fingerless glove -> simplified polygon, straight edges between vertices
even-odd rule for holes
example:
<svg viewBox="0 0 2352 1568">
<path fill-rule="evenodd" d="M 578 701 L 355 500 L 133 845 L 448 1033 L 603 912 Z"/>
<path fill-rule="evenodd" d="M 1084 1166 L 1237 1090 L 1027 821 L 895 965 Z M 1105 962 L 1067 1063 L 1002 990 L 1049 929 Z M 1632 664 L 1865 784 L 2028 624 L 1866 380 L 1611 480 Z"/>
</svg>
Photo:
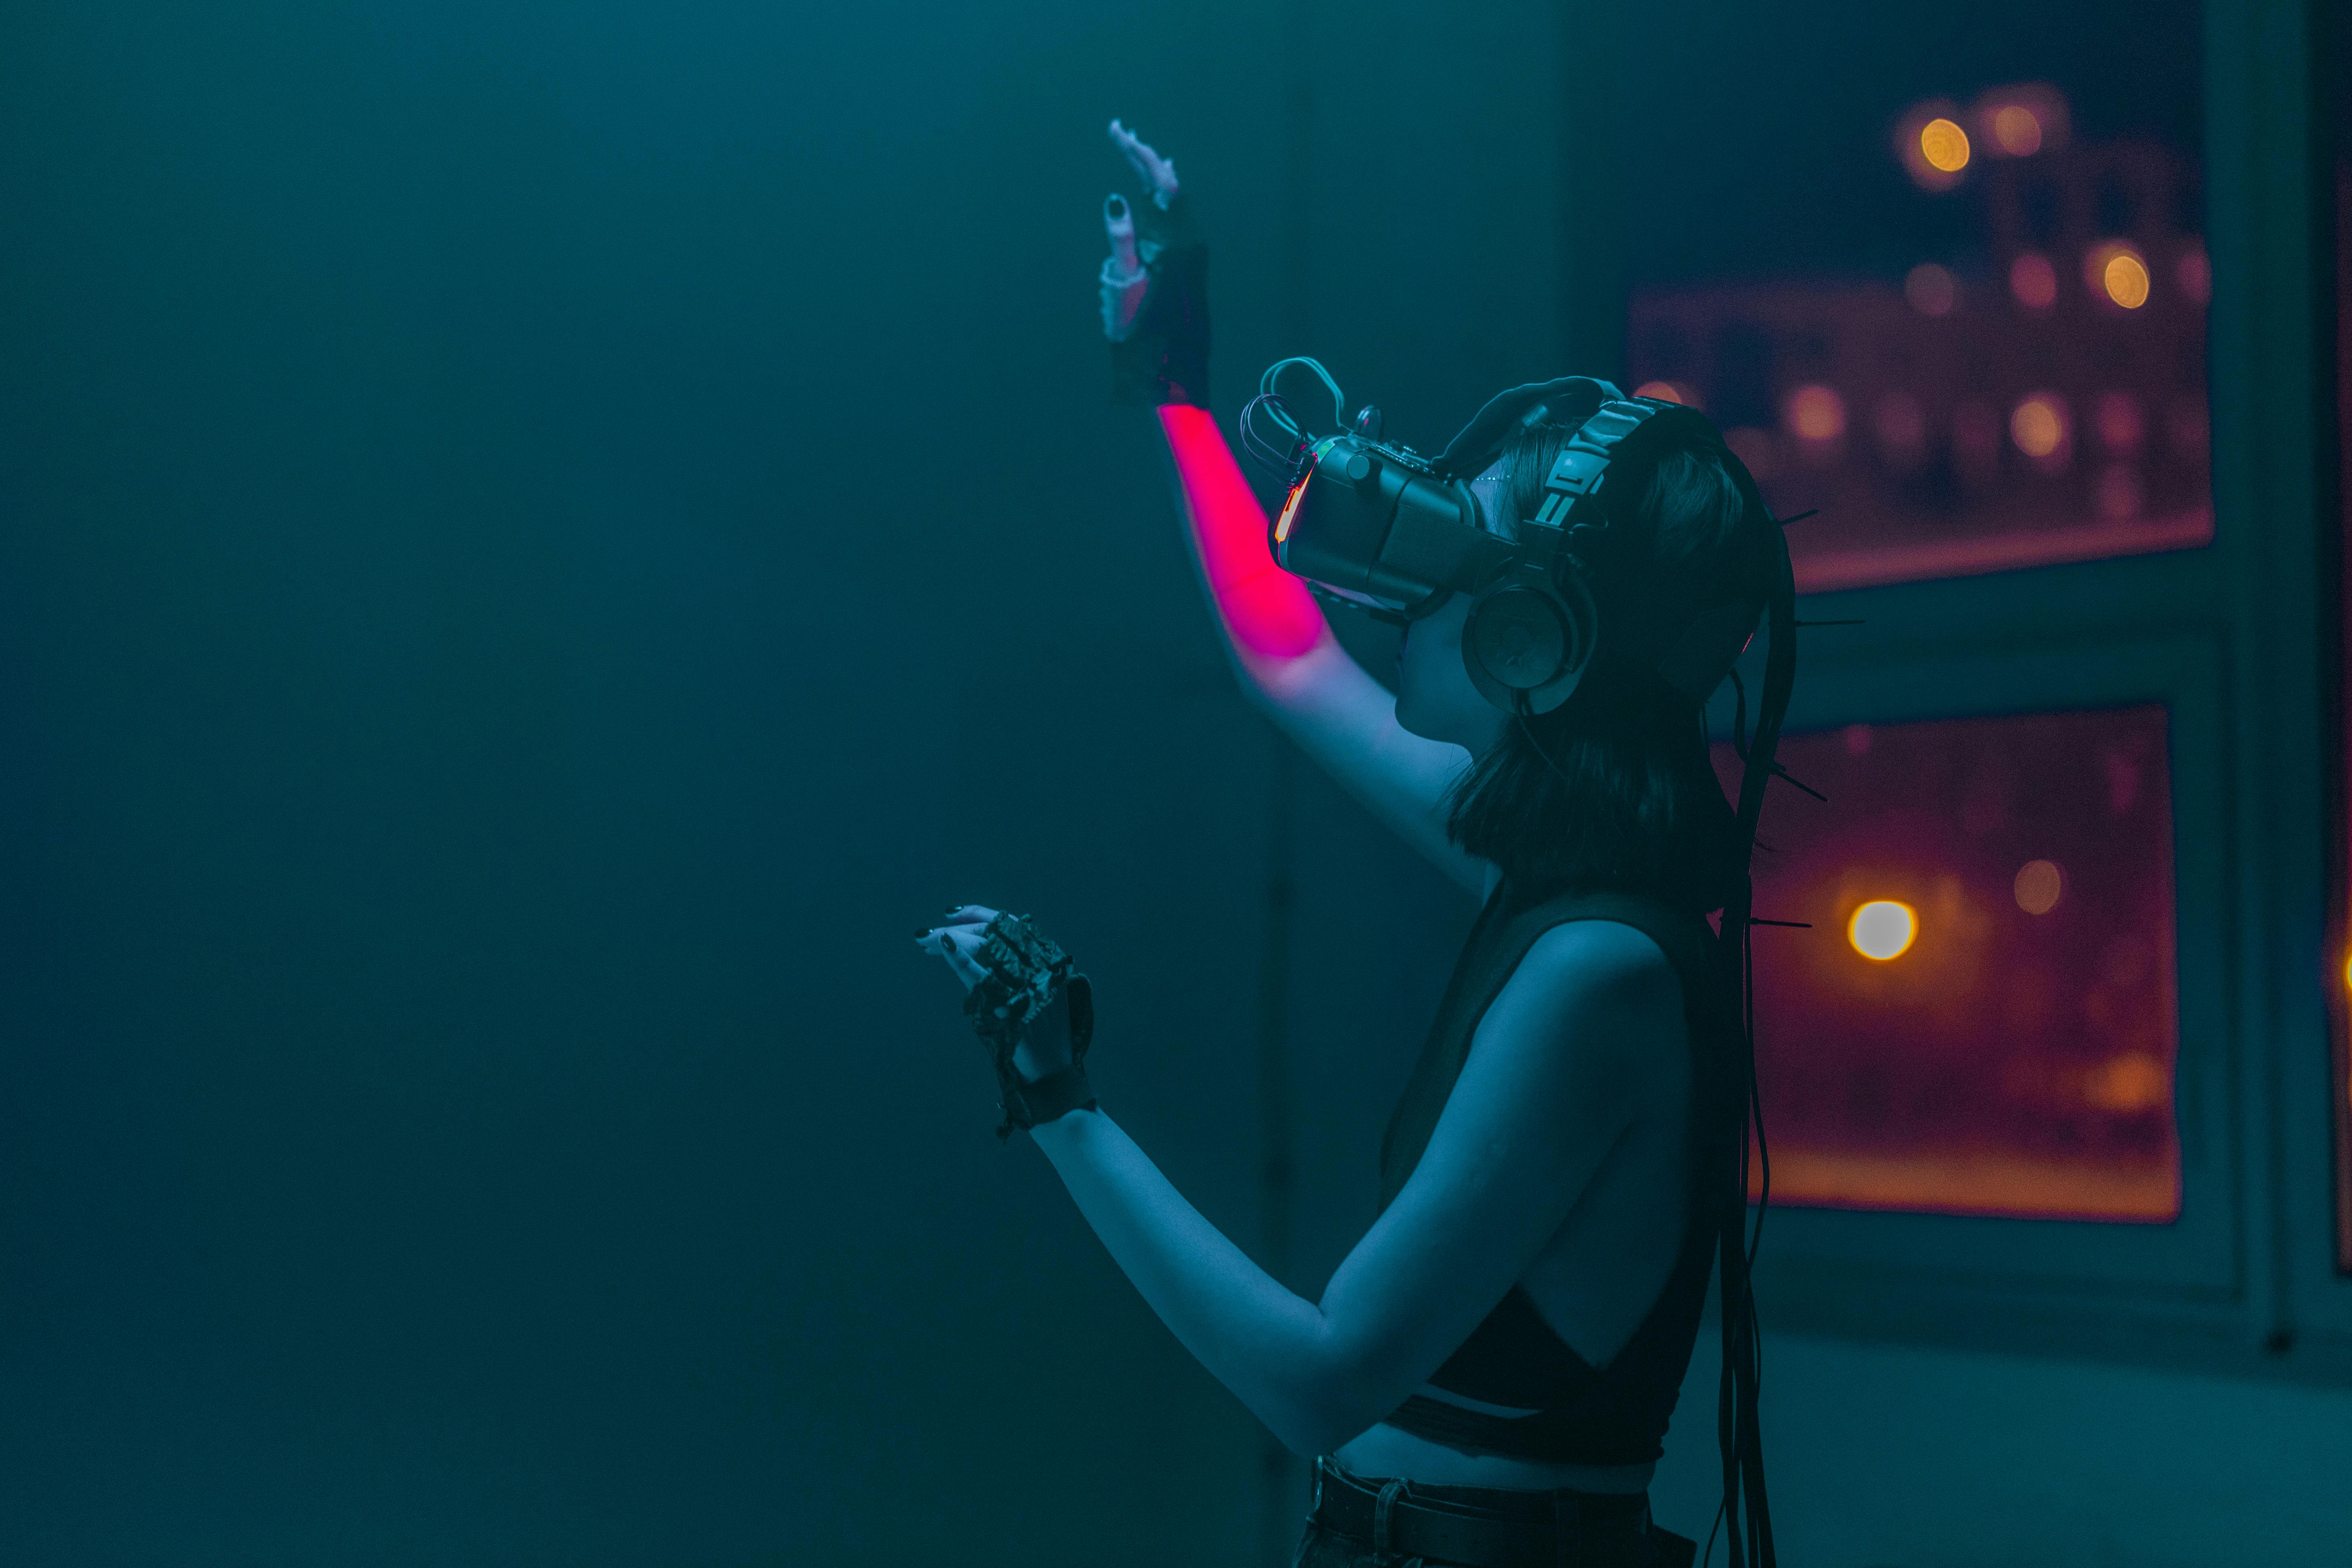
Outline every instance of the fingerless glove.
<svg viewBox="0 0 2352 1568">
<path fill-rule="evenodd" d="M 1102 276 L 1106 332 L 1111 338 L 1112 398 L 1117 403 L 1154 406 L 1178 403 L 1207 408 L 1210 331 L 1206 295 L 1207 247 L 1200 241 L 1185 196 L 1180 191 L 1164 211 L 1150 201 L 1128 204 L 1137 226 L 1136 252 L 1146 284 L 1144 298 L 1121 335 L 1117 322 L 1125 300 L 1117 299 L 1136 284 L 1133 273 L 1119 274 L 1117 257 L 1106 262 Z"/>
</svg>

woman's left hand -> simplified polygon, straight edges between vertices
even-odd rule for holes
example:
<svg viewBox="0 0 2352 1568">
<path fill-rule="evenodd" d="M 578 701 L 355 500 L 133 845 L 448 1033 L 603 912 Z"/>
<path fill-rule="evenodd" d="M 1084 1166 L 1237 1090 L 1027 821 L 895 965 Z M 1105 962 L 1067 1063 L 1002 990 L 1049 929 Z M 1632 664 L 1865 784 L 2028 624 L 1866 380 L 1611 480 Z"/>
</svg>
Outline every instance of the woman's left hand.
<svg viewBox="0 0 2352 1568">
<path fill-rule="evenodd" d="M 1000 911 L 984 906 L 964 905 L 950 910 L 945 922 L 919 935 L 919 946 L 930 956 L 943 960 L 950 973 L 968 992 L 986 973 L 972 955 L 981 944 L 982 931 Z M 1024 1081 L 1033 1082 L 1070 1064 L 1072 1058 L 1067 997 L 1066 992 L 1057 994 L 1051 1005 L 1033 1017 L 1014 1055 L 1014 1068 Z"/>
</svg>

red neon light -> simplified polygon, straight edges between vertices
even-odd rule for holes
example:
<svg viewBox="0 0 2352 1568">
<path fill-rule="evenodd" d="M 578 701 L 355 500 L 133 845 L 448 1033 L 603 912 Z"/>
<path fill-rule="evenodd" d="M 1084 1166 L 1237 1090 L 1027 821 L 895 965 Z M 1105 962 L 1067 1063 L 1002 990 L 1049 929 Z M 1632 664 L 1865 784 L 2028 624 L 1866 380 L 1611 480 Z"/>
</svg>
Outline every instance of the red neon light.
<svg viewBox="0 0 2352 1568">
<path fill-rule="evenodd" d="M 1266 516 L 1241 472 L 1211 413 L 1187 404 L 1162 405 L 1158 413 L 1175 463 L 1192 531 L 1208 584 L 1228 635 L 1244 661 L 1288 661 L 1335 639 L 1306 584 L 1276 565 L 1268 549 Z"/>
</svg>

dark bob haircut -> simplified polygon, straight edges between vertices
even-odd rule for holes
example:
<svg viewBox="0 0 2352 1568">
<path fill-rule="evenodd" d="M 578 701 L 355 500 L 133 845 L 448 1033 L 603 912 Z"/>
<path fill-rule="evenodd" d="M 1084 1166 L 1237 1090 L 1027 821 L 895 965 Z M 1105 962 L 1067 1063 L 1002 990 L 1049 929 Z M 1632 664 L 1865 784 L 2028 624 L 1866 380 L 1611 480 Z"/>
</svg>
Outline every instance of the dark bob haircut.
<svg viewBox="0 0 2352 1568">
<path fill-rule="evenodd" d="M 1742 508 L 1740 495 L 1720 456 L 1706 447 L 1672 450 L 1657 461 L 1641 503 L 1610 521 L 1611 558 L 1592 584 L 1602 623 L 1601 645 L 1578 689 L 1559 710 L 1515 721 L 1454 786 L 1447 825 L 1449 837 L 1465 851 L 1497 865 L 1514 897 L 1524 900 L 1568 889 L 1642 892 L 1698 913 L 1722 907 L 1742 870 L 1735 815 L 1711 766 L 1702 706 L 1667 685 L 1650 667 L 1612 649 L 1610 627 L 1637 615 L 1687 613 L 1735 588 L 1743 571 L 1734 536 Z M 1541 481 L 1574 426 L 1549 423 L 1520 433 L 1507 450 L 1510 507 L 1517 519 L 1530 517 L 1541 503 Z"/>
</svg>

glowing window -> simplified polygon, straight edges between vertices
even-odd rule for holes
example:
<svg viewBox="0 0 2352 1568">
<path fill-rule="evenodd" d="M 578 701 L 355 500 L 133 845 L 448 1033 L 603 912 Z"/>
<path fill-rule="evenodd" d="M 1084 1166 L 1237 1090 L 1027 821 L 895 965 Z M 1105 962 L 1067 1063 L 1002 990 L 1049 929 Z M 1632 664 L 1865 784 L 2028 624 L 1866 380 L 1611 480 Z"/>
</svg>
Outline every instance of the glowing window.
<svg viewBox="0 0 2352 1568">
<path fill-rule="evenodd" d="M 1676 113 L 1645 128 L 1635 237 L 1626 384 L 1656 381 L 1691 389 L 1782 513 L 1817 512 L 1790 536 L 1800 588 L 1819 591 L 2195 546 L 2213 534 L 2206 433 L 2205 318 L 2212 277 L 2200 231 L 2200 9 L 2186 0 L 2084 0 L 2059 15 L 1981 16 L 1959 58 L 1895 84 L 1865 51 L 1809 53 L 1797 89 L 1812 110 L 1794 120 L 1781 107 L 1792 84 L 1784 71 L 1713 72 L 1704 96 L 1665 73 L 1628 86 L 1634 101 L 1675 101 Z M 2094 449 L 2091 411 L 2119 396 L 2145 419 L 2129 450 Z M 1920 14 L 1921 42 L 1942 23 Z"/>
<path fill-rule="evenodd" d="M 1827 806 L 1777 785 L 1768 799 L 1757 866 L 1757 914 L 1811 924 L 1811 930 L 1758 929 L 1759 1068 L 1777 1205 L 2163 1223 L 2179 1215 L 2180 1173 L 2171 1098 L 2177 1039 L 2170 805 L 2165 710 L 2136 709 L 1849 728 L 1786 738 L 1780 754 L 1788 772 L 1831 797 Z M 1717 755 L 1728 781 L 1738 766 L 1726 745 Z"/>
</svg>

